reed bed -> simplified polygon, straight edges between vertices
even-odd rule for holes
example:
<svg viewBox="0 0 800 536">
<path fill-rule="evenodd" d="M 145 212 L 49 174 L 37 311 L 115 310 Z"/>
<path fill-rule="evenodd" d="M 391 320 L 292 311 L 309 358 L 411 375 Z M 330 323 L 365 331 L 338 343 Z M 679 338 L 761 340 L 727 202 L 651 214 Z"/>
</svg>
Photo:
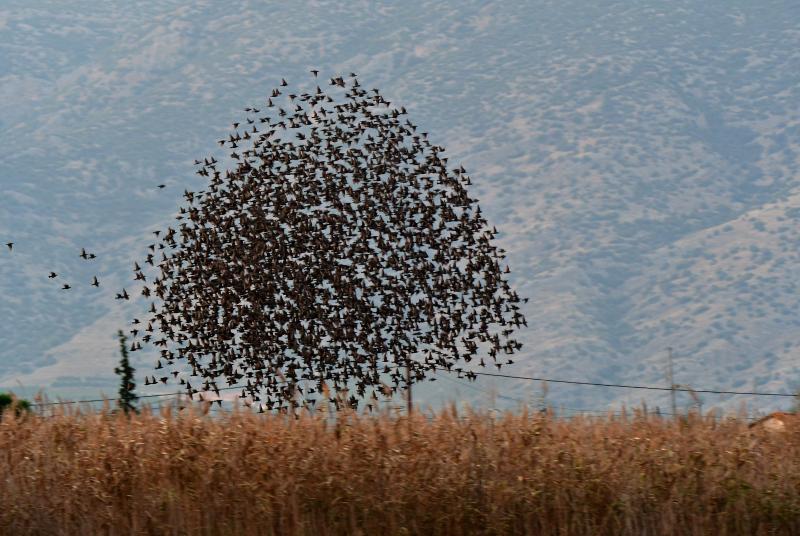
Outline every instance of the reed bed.
<svg viewBox="0 0 800 536">
<path fill-rule="evenodd" d="M 498 416 L 448 409 L 435 415 L 406 417 L 341 414 L 335 420 L 322 416 L 289 417 L 236 411 L 213 418 L 196 412 L 147 411 L 129 418 L 101 411 L 15 419 L 7 413 L 0 424 L 0 529 L 3 534 L 85 534 L 424 535 L 476 534 L 585 535 L 680 535 L 800 534 L 800 434 L 752 433 L 740 419 L 722 421 L 696 416 L 672 421 L 644 415 L 562 419 L 524 411 Z"/>
</svg>

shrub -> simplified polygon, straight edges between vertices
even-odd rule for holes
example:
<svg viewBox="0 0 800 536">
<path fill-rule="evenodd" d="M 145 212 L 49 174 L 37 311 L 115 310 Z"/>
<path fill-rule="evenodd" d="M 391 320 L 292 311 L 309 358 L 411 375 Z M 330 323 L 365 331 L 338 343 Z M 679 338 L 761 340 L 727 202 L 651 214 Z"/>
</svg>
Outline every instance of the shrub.
<svg viewBox="0 0 800 536">
<path fill-rule="evenodd" d="M 16 417 L 20 417 L 24 413 L 30 412 L 31 408 L 30 402 L 25 399 L 20 399 L 12 394 L 6 393 L 0 393 L 0 419 L 6 409 L 13 409 Z"/>
</svg>

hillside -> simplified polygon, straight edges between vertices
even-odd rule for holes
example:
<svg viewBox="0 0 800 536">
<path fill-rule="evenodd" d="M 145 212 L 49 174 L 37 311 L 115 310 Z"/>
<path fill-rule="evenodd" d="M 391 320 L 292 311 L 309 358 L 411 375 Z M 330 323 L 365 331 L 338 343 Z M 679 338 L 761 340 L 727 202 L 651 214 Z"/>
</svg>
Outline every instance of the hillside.
<svg viewBox="0 0 800 536">
<path fill-rule="evenodd" d="M 0 237 L 17 245 L 0 256 L 0 385 L 55 386 L 69 394 L 114 390 L 115 331 L 136 309 L 123 309 L 113 298 L 148 243 L 148 234 L 172 218 L 184 188 L 200 186 L 191 164 L 194 158 L 216 153 L 215 139 L 283 77 L 306 81 L 309 67 L 329 74 L 355 70 L 366 87 L 379 87 L 387 99 L 407 107 L 410 117 L 473 175 L 473 192 L 508 253 L 514 287 L 527 298 L 528 330 L 519 334 L 526 346 L 510 373 L 580 380 L 664 384 L 666 346 L 674 347 L 677 381 L 694 387 L 781 391 L 800 385 L 798 295 L 798 220 L 800 216 L 800 10 L 786 2 L 616 2 L 560 1 L 349 3 L 305 2 L 268 7 L 246 2 L 146 3 L 132 10 L 126 2 L 70 2 L 56 15 L 45 3 L 11 0 L 0 10 L 0 166 Z M 667 398 L 636 392 L 550 385 L 550 402 L 589 409 L 625 401 L 664 405 Z M 498 380 L 478 386 L 524 401 L 536 396 L 539 384 Z M 439 382 L 425 390 L 424 397 L 487 399 L 475 389 Z M 709 397 L 703 403 L 735 409 L 741 401 L 765 409 L 787 405 L 784 400 Z M 98 254 L 93 266 L 76 257 L 82 246 Z M 60 292 L 61 280 L 79 283 L 73 293 Z M 87 285 L 96 272 L 104 283 L 98 291 Z M 61 275 L 55 284 L 46 277 L 51 268 Z M 139 354 L 141 372 L 152 361 Z"/>
</svg>

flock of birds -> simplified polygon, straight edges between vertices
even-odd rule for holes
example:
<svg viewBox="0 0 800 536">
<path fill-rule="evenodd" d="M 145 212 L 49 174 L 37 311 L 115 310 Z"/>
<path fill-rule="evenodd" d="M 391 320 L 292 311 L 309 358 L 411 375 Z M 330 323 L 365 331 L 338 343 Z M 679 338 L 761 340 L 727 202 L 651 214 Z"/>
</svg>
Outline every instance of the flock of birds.
<svg viewBox="0 0 800 536">
<path fill-rule="evenodd" d="M 96 258 L 95 254 L 86 252 L 85 248 L 82 248 L 81 253 L 78 255 L 85 260 L 90 260 Z M 99 287 L 100 284 L 97 276 L 94 275 L 90 286 Z M 58 276 L 57 272 L 50 271 L 48 277 L 48 278 L 53 279 L 57 278 Z M 9 242 L 5 244 L 9 251 L 13 251 L 14 242 Z M 61 288 L 64 290 L 68 290 L 73 287 L 67 283 L 64 283 Z"/>
<path fill-rule="evenodd" d="M 226 169 L 213 157 L 195 161 L 198 174 L 209 181 L 205 191 L 185 191 L 175 226 L 153 232 L 155 239 L 141 263 L 134 263 L 134 281 L 141 282 L 140 295 L 151 302 L 146 319 L 133 318 L 131 352 L 153 344 L 159 356 L 155 370 L 173 369 L 159 378 L 147 376 L 146 385 L 178 380 L 190 396 L 220 389 L 220 381 L 242 388 L 241 396 L 257 403 L 260 411 L 313 406 L 326 398 L 337 407 L 375 407 L 379 400 L 430 376 L 429 372 L 442 368 L 474 380 L 475 376 L 464 364 L 474 361 L 484 367 L 488 358 L 498 368 L 513 362 L 508 356 L 522 346 L 511 336 L 526 321 L 500 262 L 504 252 L 491 244 L 497 229 L 490 229 L 476 202 L 465 190 L 471 181 L 462 166 L 449 171 L 442 147 L 433 144 L 406 117 L 406 108 L 391 107 L 377 89 L 363 90 L 356 76 L 330 78 L 327 91 L 319 87 L 318 70 L 312 70 L 315 90 L 291 92 L 285 79 L 266 96 L 262 104 L 244 109 L 247 115 L 219 145 L 230 150 L 231 169 Z M 128 301 L 133 297 L 124 288 L 115 298 Z M 84 248 L 80 258 L 95 259 Z"/>
</svg>

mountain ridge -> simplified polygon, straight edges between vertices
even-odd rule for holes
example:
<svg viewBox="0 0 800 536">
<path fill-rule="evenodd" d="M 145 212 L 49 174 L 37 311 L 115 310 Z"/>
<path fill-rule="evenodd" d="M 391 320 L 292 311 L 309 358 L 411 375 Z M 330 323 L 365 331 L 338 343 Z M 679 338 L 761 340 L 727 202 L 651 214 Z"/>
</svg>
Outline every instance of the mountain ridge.
<svg viewBox="0 0 800 536">
<path fill-rule="evenodd" d="M 3 194 L 0 235 L 18 243 L 13 254 L 0 256 L 1 386 L 20 380 L 48 385 L 81 372 L 75 361 L 115 363 L 114 320 L 136 311 L 114 302 L 112 293 L 128 281 L 133 261 L 146 246 L 148 233 L 171 219 L 184 188 L 201 188 L 202 180 L 192 177 L 192 159 L 216 153 L 215 142 L 248 105 L 259 102 L 281 77 L 310 82 L 307 69 L 318 66 L 324 73 L 357 72 L 366 87 L 380 87 L 387 100 L 407 107 L 411 119 L 472 175 L 472 190 L 508 255 L 512 285 L 526 298 L 529 329 L 519 334 L 525 345 L 512 370 L 527 376 L 664 385 L 666 347 L 674 347 L 677 381 L 697 387 L 790 390 L 800 381 L 796 254 L 800 158 L 800 13 L 788 2 L 676 2 L 667 6 L 654 2 L 438 2 L 415 0 L 402 5 L 312 2 L 269 9 L 242 1 L 223 7 L 207 1 L 187 7 L 171 2 L 128 9 L 121 3 L 68 2 L 57 17 L 41 4 L 11 1 L 0 16 L 0 102 L 0 140 L 7 149 L 0 165 Z M 552 402 L 597 407 L 640 402 L 664 406 L 667 396 L 551 385 Z M 45 277 L 50 268 L 77 282 L 101 272 L 102 288 L 64 294 Z M 743 400 L 755 408 L 785 407 L 784 400 L 707 396 L 705 405 L 736 409 Z M 504 382 L 503 394 L 524 400 L 539 388 L 524 382 Z M 75 256 L 82 246 L 98 252 L 97 266 L 88 266 Z M 433 400 L 440 395 L 427 385 L 423 391 Z"/>
</svg>

